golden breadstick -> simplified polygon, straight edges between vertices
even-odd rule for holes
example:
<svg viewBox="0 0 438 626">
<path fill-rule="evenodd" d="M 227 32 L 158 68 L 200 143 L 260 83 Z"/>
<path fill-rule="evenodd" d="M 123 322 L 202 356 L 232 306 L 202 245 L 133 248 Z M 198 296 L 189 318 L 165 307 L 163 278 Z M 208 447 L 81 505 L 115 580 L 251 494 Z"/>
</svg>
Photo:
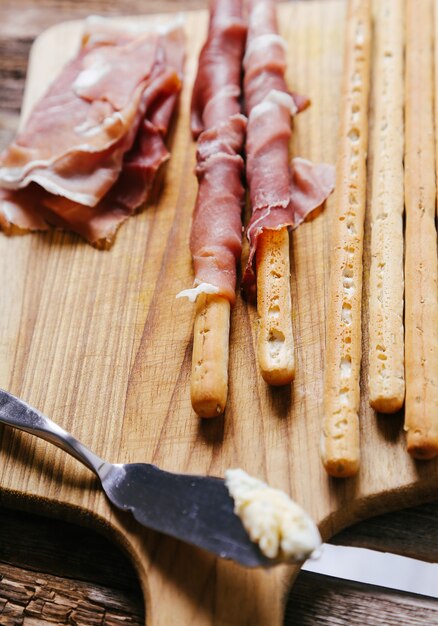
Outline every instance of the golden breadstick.
<svg viewBox="0 0 438 626">
<path fill-rule="evenodd" d="M 375 32 L 376 48 L 375 93 L 375 114 L 373 132 L 373 177 L 371 207 L 371 248 L 369 326 L 369 398 L 371 406 L 378 411 L 390 413 L 399 410 L 403 406 L 405 391 L 404 377 L 403 274 L 403 216 L 404 206 L 403 183 L 403 151 L 404 147 L 403 116 L 404 97 L 403 82 L 404 2 L 391 0 L 379 0 Z"/>
<path fill-rule="evenodd" d="M 429 0 L 408 0 L 406 20 L 406 119 L 405 180 L 406 230 L 405 277 L 405 367 L 406 383 L 405 426 L 408 450 L 415 457 L 421 459 L 432 458 L 438 454 L 438 295 L 437 234 L 435 226 L 435 203 L 436 199 L 433 103 L 433 2 Z"/>
<path fill-rule="evenodd" d="M 225 409 L 228 391 L 229 330 L 230 326 L 230 301 L 222 296 L 207 294 L 200 294 L 197 299 L 194 327 L 192 362 L 191 391 L 191 400 L 193 408 L 200 417 L 214 417 L 220 415 Z"/>
<path fill-rule="evenodd" d="M 289 250 L 289 230 L 285 227 L 278 230 L 272 230 L 266 229 L 259 237 L 256 256 L 257 274 L 257 307 L 259 318 L 259 328 L 257 352 L 259 366 L 264 380 L 270 385 L 282 385 L 292 382 L 295 373 L 294 344 L 291 315 L 290 273 Z"/>
<path fill-rule="evenodd" d="M 326 345 L 323 418 L 321 444 L 322 461 L 328 473 L 338 477 L 352 476 L 359 470 L 359 421 L 358 414 L 360 397 L 359 382 L 361 355 L 361 315 L 363 238 L 366 192 L 366 163 L 368 124 L 368 100 L 370 76 L 370 45 L 371 13 L 369 0 L 351 0 L 348 7 L 339 149 L 338 153 L 335 210 L 333 218 L 331 262 L 326 325 Z"/>
</svg>

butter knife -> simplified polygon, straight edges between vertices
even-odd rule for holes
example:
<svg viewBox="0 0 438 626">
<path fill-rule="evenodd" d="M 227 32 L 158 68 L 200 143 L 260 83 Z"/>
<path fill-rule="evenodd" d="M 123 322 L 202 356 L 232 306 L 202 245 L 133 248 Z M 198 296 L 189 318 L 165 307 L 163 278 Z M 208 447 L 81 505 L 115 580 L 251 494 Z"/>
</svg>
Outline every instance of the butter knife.
<svg viewBox="0 0 438 626">
<path fill-rule="evenodd" d="M 204 549 L 222 558 L 229 559 L 247 567 L 270 566 L 276 563 L 264 556 L 257 545 L 251 541 L 240 519 L 234 512 L 234 503 L 223 480 L 215 477 L 186 475 L 166 472 L 151 464 L 140 463 L 126 464 L 112 464 L 100 458 L 70 434 L 36 409 L 9 393 L 0 389 L 0 422 L 39 437 L 57 446 L 85 465 L 98 477 L 106 495 L 113 505 L 124 511 L 130 511 L 138 522 L 144 526 Z"/>
</svg>

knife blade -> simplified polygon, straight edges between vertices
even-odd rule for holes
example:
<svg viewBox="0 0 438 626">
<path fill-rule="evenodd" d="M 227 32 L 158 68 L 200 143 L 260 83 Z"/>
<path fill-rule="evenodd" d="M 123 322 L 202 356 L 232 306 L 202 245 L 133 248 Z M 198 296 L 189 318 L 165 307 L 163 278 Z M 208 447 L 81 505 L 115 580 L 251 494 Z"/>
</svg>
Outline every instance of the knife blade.
<svg viewBox="0 0 438 626">
<path fill-rule="evenodd" d="M 319 559 L 308 559 L 301 569 L 305 571 L 355 582 L 377 586 L 434 598 L 438 598 L 438 564 L 425 562 L 412 558 L 363 548 L 326 544 L 322 545 Z"/>
</svg>

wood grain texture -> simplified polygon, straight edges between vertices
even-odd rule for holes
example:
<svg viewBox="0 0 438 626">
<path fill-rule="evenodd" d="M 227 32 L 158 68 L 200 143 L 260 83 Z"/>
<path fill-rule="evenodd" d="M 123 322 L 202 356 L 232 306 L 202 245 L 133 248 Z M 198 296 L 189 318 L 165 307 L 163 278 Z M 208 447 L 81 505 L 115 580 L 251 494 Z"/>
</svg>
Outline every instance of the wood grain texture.
<svg viewBox="0 0 438 626">
<path fill-rule="evenodd" d="M 406 453 L 401 420 L 383 421 L 369 408 L 366 394 L 361 402 L 362 464 L 358 478 L 341 484 L 326 476 L 319 459 L 319 425 L 321 419 L 328 248 L 333 205 L 312 222 L 301 226 L 292 236 L 291 283 L 298 373 L 291 390 L 270 390 L 260 377 L 254 355 L 257 331 L 256 311 L 239 300 L 232 313 L 229 400 L 224 417 L 208 423 L 198 421 L 191 409 L 189 388 L 193 307 L 174 298 L 192 279 L 188 242 L 190 218 L 196 195 L 195 152 L 188 126 L 188 108 L 197 55 L 205 34 L 206 14 L 189 14 L 186 25 L 190 38 L 187 73 L 178 120 L 172 138 L 172 157 L 163 180 L 160 199 L 123 227 L 111 252 L 97 252 L 70 235 L 55 233 L 0 240 L 0 262 L 5 306 L 0 321 L 0 384 L 42 410 L 110 461 L 150 461 L 170 470 L 222 475 L 227 467 L 237 465 L 287 491 L 318 520 L 325 539 L 355 521 L 382 511 L 437 498 L 437 462 L 416 464 Z M 139 527 L 130 517 L 110 509 L 91 475 L 74 461 L 43 442 L 3 428 L 1 449 L 0 500 L 6 505 L 24 506 L 100 527 L 129 553 L 140 577 L 145 595 L 148 625 L 168 625 L 177 612 L 181 625 L 276 625 L 283 621 L 285 589 L 297 571 L 283 566 L 271 572 L 249 572 Z M 297 119 L 292 152 L 317 161 L 335 161 L 345 12 L 343 1 L 293 3 L 280 7 L 282 34 L 295 45 L 289 47 L 289 85 L 312 98 L 312 108 Z M 30 68 L 29 98 L 41 88 L 41 80 L 75 44 L 78 28 L 71 24 L 51 31 L 38 41 Z M 367 379 L 366 359 L 362 376 Z"/>
<path fill-rule="evenodd" d="M 291 623 L 301 626 L 314 626 L 318 624 L 326 626 L 342 623 L 348 614 L 348 626 L 398 626 L 402 625 L 419 626 L 435 624 L 437 620 L 436 600 L 424 597 L 413 597 L 401 592 L 390 590 L 375 586 L 368 586 L 365 590 L 363 585 L 353 582 L 343 583 L 344 601 L 340 602 L 338 597 L 339 579 L 307 573 L 295 584 L 291 598 L 295 601 L 294 608 L 287 606 L 286 614 Z M 326 618 L 322 618 L 322 612 L 324 608 L 327 613 Z"/>
<path fill-rule="evenodd" d="M 56 623 L 57 625 L 70 624 L 77 626 L 117 626 L 121 624 L 132 626 L 139 626 L 144 622 L 142 606 L 139 595 L 121 593 L 115 589 L 107 589 L 98 584 L 91 585 L 78 580 L 58 578 L 49 574 L 39 574 L 19 568 L 0 565 L 0 623 L 4 626 Z"/>
<path fill-rule="evenodd" d="M 0 623 L 4 626 L 29 626 L 35 619 L 40 626 L 52 624 L 54 615 L 57 623 L 106 624 L 140 624 L 143 620 L 143 601 L 140 587 L 134 571 L 127 558 L 108 540 L 90 529 L 33 514 L 0 509 Z M 414 613 L 417 623 L 430 624 L 438 619 L 438 602 L 418 597 L 300 571 L 286 604 L 284 626 L 322 625 L 329 626 L 350 625 L 351 609 L 356 623 L 366 615 L 368 626 L 380 626 L 389 615 L 395 624 L 410 623 L 408 617 Z M 334 537 L 333 542 L 344 545 L 356 545 L 434 559 L 438 560 L 438 528 L 436 522 L 438 507 L 436 503 L 378 517 L 358 524 Z"/>
</svg>

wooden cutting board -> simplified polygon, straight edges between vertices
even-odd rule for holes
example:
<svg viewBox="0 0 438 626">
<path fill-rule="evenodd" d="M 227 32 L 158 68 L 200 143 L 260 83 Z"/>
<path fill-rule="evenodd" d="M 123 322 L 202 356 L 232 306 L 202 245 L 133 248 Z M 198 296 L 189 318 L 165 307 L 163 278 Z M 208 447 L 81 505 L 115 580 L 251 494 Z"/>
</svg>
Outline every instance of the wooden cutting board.
<svg viewBox="0 0 438 626">
<path fill-rule="evenodd" d="M 327 478 L 318 453 L 322 404 L 325 305 L 327 294 L 331 201 L 323 214 L 295 231 L 291 245 L 293 316 L 296 341 L 297 377 L 291 388 L 269 389 L 260 377 L 255 364 L 256 311 L 239 299 L 232 314 L 229 403 L 224 417 L 211 421 L 199 421 L 190 407 L 189 384 L 194 306 L 174 296 L 193 282 L 188 236 L 197 187 L 194 175 L 195 151 L 188 125 L 190 96 L 200 48 L 206 35 L 207 13 L 187 13 L 188 56 L 181 105 L 172 138 L 172 157 L 162 182 L 158 201 L 151 201 L 145 211 L 123 226 L 111 251 L 97 251 L 74 236 L 57 232 L 12 238 L 0 237 L 0 270 L 2 278 L 2 312 L 0 318 L 0 385 L 39 408 L 104 458 L 114 462 L 152 462 L 168 470 L 222 476 L 226 468 L 238 466 L 291 494 L 319 523 L 324 539 L 358 520 L 391 509 L 415 504 L 438 497 L 438 463 L 416 463 L 406 454 L 401 415 L 378 416 L 369 408 L 366 396 L 367 362 L 366 349 L 362 373 L 363 399 L 361 410 L 362 464 L 358 478 L 341 481 Z M 268 571 L 250 571 L 144 529 L 109 506 L 92 475 L 81 465 L 47 443 L 6 428 L 1 432 L 0 503 L 55 515 L 99 527 L 129 552 L 143 584 L 148 625 L 276 626 L 282 623 L 284 597 L 298 570 L 284 566 Z M 312 107 L 296 119 L 292 152 L 317 161 L 335 162 L 346 3 L 337 1 L 296 3 L 279 6 L 281 30 L 289 43 L 289 84 L 312 98 Z M 33 47 L 23 111 L 24 115 L 78 44 L 82 23 L 72 22 L 58 25 L 42 34 Z M 364 349 L 367 345 L 368 231 L 367 227 L 364 298 Z"/>
</svg>

